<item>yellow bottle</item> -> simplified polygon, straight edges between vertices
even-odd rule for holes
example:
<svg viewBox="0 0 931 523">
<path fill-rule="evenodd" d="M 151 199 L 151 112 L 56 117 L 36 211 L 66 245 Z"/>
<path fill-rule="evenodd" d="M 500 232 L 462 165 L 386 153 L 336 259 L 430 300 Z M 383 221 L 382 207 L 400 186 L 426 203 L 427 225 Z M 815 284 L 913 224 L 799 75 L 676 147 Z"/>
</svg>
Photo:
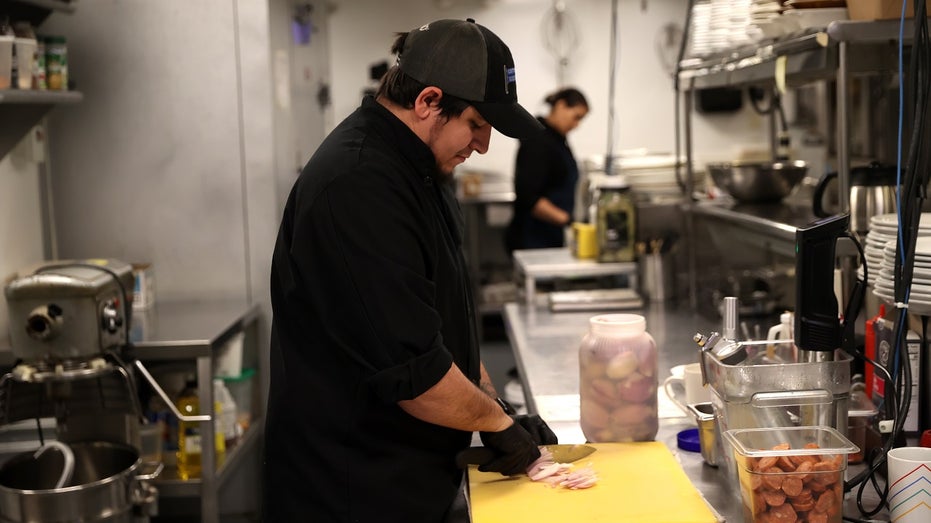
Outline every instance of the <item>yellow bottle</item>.
<svg viewBox="0 0 931 523">
<path fill-rule="evenodd" d="M 201 477 L 201 459 L 202 445 L 200 427 L 201 422 L 188 422 L 180 421 L 178 432 L 177 469 L 179 478 L 184 480 Z M 199 400 L 196 389 L 196 384 L 190 380 L 177 401 L 178 410 L 185 416 L 194 416 L 199 415 Z M 215 401 L 213 414 L 214 426 L 216 466 L 221 466 L 225 459 L 225 439 L 218 422 L 221 411 L 221 404 Z"/>
</svg>

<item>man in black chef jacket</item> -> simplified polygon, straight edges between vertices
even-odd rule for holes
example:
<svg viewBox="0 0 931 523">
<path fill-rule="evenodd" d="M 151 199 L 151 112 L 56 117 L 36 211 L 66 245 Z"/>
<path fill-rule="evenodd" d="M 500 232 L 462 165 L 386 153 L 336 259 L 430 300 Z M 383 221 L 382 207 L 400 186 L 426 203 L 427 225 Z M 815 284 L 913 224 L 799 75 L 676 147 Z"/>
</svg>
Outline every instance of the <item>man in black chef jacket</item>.
<svg viewBox="0 0 931 523">
<path fill-rule="evenodd" d="M 519 139 L 542 131 L 538 122 L 518 104 L 513 60 L 507 46 L 492 32 L 473 21 L 438 20 L 398 36 L 391 51 L 399 58 L 383 79 L 375 97 L 369 97 L 326 138 L 298 177 L 286 204 L 273 257 L 271 281 L 273 316 L 264 473 L 265 521 L 378 522 L 444 522 L 458 519 L 463 473 L 455 464 L 455 455 L 470 445 L 472 433 L 478 430 L 485 446 L 495 450 L 495 458 L 480 469 L 510 474 L 522 473 L 540 455 L 537 445 L 555 443 L 555 435 L 539 417 L 509 416 L 501 407 L 480 358 L 469 279 L 462 252 L 462 220 L 451 182 L 453 168 L 474 153 L 486 153 L 492 129 Z"/>
</svg>

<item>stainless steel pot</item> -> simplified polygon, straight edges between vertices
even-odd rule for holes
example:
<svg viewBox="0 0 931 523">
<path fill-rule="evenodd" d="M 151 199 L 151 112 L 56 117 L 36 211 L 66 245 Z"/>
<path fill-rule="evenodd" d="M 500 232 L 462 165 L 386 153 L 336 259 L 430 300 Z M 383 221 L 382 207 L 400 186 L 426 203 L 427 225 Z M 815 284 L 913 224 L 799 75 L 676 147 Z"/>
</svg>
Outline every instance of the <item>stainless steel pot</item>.
<svg viewBox="0 0 931 523">
<path fill-rule="evenodd" d="M 155 468 L 150 474 L 140 474 L 141 464 L 137 450 L 130 446 L 106 442 L 69 443 L 74 455 L 74 470 L 71 480 L 60 488 L 54 488 L 64 465 L 62 454 L 55 452 L 46 452 L 37 457 L 31 451 L 13 457 L 0 468 L 0 522 L 43 523 L 72 521 L 93 522 L 134 522 L 134 512 L 145 514 L 155 500 L 155 490 L 146 482 L 156 478 L 161 470 L 161 465 L 145 464 Z"/>
</svg>

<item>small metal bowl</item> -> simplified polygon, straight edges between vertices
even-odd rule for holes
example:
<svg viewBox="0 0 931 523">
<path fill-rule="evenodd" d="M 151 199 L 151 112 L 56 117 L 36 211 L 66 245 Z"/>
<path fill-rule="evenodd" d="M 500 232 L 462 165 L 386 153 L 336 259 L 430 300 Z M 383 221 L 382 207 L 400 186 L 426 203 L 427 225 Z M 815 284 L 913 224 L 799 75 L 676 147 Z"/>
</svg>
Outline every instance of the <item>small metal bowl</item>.
<svg viewBox="0 0 931 523">
<path fill-rule="evenodd" d="M 726 191 L 734 198 L 740 202 L 747 203 L 768 203 L 777 202 L 788 196 L 801 181 L 807 173 L 807 164 L 802 161 L 776 163 L 770 162 L 736 162 L 707 164 L 707 168 L 716 186 Z"/>
</svg>

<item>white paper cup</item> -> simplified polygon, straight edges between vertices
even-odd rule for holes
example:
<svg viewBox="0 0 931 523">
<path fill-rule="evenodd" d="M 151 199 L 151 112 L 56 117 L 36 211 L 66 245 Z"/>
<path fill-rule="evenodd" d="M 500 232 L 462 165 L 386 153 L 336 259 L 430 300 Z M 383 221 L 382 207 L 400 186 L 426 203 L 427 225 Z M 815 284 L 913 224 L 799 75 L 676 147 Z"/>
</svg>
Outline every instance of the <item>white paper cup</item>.
<svg viewBox="0 0 931 523">
<path fill-rule="evenodd" d="M 702 379 L 700 363 L 692 363 L 681 366 L 681 374 L 675 372 L 662 383 L 668 397 L 686 414 L 691 414 L 688 405 L 711 402 L 710 387 L 702 384 Z"/>
<path fill-rule="evenodd" d="M 903 447 L 890 450 L 887 455 L 889 492 L 888 499 L 888 504 L 891 514 L 891 521 L 898 523 L 928 523 L 931 519 L 931 448 L 923 447 Z"/>
<path fill-rule="evenodd" d="M 35 63 L 35 56 L 37 45 L 36 39 L 20 38 L 15 38 L 14 43 L 16 51 L 17 69 L 17 85 L 20 90 L 32 89 Z"/>
<path fill-rule="evenodd" d="M 11 88 L 12 58 L 12 54 L 14 39 L 12 36 L 0 36 L 0 89 L 7 89 Z"/>
</svg>

